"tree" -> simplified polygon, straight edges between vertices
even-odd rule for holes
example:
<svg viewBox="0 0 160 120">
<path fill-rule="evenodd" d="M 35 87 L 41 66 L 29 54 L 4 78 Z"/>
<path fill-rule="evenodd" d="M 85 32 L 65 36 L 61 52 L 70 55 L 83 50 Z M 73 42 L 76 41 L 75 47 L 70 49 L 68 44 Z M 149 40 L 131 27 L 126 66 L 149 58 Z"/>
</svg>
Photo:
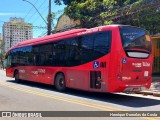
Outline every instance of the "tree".
<svg viewBox="0 0 160 120">
<path fill-rule="evenodd" d="M 54 0 L 54 1 L 57 5 L 61 5 L 62 4 L 61 1 L 63 0 Z"/>
<path fill-rule="evenodd" d="M 160 22 L 158 22 L 160 18 L 160 8 L 159 10 L 160 5 L 160 1 L 158 0 L 58 0 L 68 6 L 65 9 L 65 14 L 67 14 L 70 18 L 75 19 L 79 19 L 81 22 L 81 27 L 85 27 L 88 28 L 103 25 L 116 23 L 133 25 L 138 26 L 144 28 L 148 30 L 153 34 L 154 34 L 160 31 Z"/>
<path fill-rule="evenodd" d="M 65 14 L 66 14 L 71 18 L 75 19 L 79 19 L 81 21 L 81 25 L 82 27 L 86 27 L 88 28 L 100 25 L 103 25 L 104 23 L 103 15 L 100 14 L 111 9 L 116 4 L 115 0 L 84 0 L 86 1 L 82 0 L 74 0 L 70 3 L 68 3 L 69 5 L 65 10 Z"/>
<path fill-rule="evenodd" d="M 126 9 L 121 11 L 120 13 L 124 15 L 123 16 L 116 18 L 118 19 L 113 19 L 114 23 L 128 24 L 131 25 L 138 26 L 145 29 L 149 30 L 152 35 L 153 35 L 160 32 L 160 23 L 158 22 L 160 18 L 160 12 L 159 8 L 160 4 L 160 1 L 152 0 L 137 0 L 139 1 L 135 2 L 129 6 L 127 7 L 126 8 Z"/>
<path fill-rule="evenodd" d="M 69 6 L 70 5 L 72 1 L 80 2 L 84 2 L 86 0 L 54 0 L 54 1 L 56 4 L 61 5 L 62 3 L 62 1 L 65 5 Z"/>
<path fill-rule="evenodd" d="M 137 0 L 133 0 L 100 0 L 61 0 L 61 2 L 63 1 L 64 4 L 68 6 L 65 9 L 65 14 L 67 14 L 70 18 L 75 19 L 79 19 L 81 22 L 81 27 L 86 27 L 88 28 L 92 27 L 106 24 L 110 24 L 114 22 L 111 20 L 105 20 L 106 17 L 116 15 L 117 11 L 113 11 L 118 8 L 126 4 L 130 4 Z"/>
</svg>

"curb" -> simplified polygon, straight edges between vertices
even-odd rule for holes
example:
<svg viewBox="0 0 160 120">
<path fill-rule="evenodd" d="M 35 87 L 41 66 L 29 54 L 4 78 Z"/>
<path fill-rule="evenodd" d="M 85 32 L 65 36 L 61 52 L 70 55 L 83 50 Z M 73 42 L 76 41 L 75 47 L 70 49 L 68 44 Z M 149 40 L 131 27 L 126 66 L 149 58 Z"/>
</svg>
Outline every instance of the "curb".
<svg viewBox="0 0 160 120">
<path fill-rule="evenodd" d="M 141 92 L 136 92 L 136 94 L 141 94 L 145 96 L 148 95 L 152 95 L 156 97 L 160 97 L 160 92 L 147 91 L 139 91 Z"/>
</svg>

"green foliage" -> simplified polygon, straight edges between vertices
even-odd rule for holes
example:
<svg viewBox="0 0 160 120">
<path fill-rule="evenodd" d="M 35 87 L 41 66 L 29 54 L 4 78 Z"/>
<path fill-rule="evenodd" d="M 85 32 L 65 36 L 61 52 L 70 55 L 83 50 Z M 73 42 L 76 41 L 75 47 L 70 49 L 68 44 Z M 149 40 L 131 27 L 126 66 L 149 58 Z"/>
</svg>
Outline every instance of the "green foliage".
<svg viewBox="0 0 160 120">
<path fill-rule="evenodd" d="M 85 2 L 85 0 L 54 0 L 54 1 L 57 5 L 61 5 L 63 1 L 64 4 L 69 6 L 69 4 L 70 6 L 72 1 L 81 2 Z"/>
<path fill-rule="evenodd" d="M 113 7 L 116 3 L 116 1 L 114 0 L 71 0 L 73 1 L 68 4 L 70 4 L 65 10 L 65 14 L 66 14 L 71 18 L 75 19 L 79 19 L 81 21 L 81 25 L 82 27 L 86 27 L 88 28 L 100 25 L 103 25 L 105 21 L 106 24 L 106 20 L 104 20 L 104 17 L 107 16 L 102 13 L 108 11 L 111 9 L 113 9 Z M 64 1 L 66 0 L 62 0 Z"/>
<path fill-rule="evenodd" d="M 62 4 L 62 0 L 54 0 L 54 1 L 57 5 L 61 5 Z"/>
<path fill-rule="evenodd" d="M 109 21 L 104 21 L 104 25 L 114 24 L 113 23 L 113 21 L 111 20 Z"/>
<path fill-rule="evenodd" d="M 53 18 L 54 19 L 56 15 L 53 11 L 51 14 L 51 22 L 53 22 Z"/>
<path fill-rule="evenodd" d="M 160 32 L 160 22 L 158 22 L 160 19 L 160 10 L 159 10 L 153 5 L 150 8 L 149 3 L 153 2 L 151 3 L 153 4 L 154 0 L 54 0 L 56 1 L 63 2 L 63 3 L 68 6 L 65 8 L 65 14 L 66 14 L 71 18 L 75 19 L 79 19 L 81 22 L 81 27 L 85 27 L 88 28 L 102 25 L 113 24 L 127 24 L 141 27 L 146 29 L 150 31 L 151 34 L 156 34 L 154 33 Z M 158 4 L 160 4 L 160 3 L 156 3 Z M 154 5 L 157 6 L 156 4 Z"/>
<path fill-rule="evenodd" d="M 124 12 L 122 13 L 126 16 L 120 17 L 120 18 L 116 20 L 117 19 L 114 19 L 114 23 L 117 23 L 118 22 L 122 24 L 127 24 L 137 26 L 145 29 L 149 31 L 153 35 L 157 33 L 160 33 L 160 23 L 158 22 L 160 19 L 160 11 L 158 9 L 160 8 L 155 7 L 155 5 L 160 4 L 160 3 L 156 3 L 156 2 L 151 5 L 150 4 L 150 3 L 146 1 L 148 0 L 138 0 L 138 1 L 134 3 L 131 5 L 130 6 L 127 10 L 128 10 L 128 12 Z"/>
</svg>

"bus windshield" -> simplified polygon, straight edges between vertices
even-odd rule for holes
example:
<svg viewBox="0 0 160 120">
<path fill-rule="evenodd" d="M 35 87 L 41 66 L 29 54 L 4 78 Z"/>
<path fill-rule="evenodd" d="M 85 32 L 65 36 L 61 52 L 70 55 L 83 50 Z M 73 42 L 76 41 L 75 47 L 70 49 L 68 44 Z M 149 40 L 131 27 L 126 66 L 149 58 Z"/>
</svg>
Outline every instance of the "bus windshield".
<svg viewBox="0 0 160 120">
<path fill-rule="evenodd" d="M 128 57 L 145 58 L 147 58 L 151 52 L 151 42 L 149 34 L 144 30 L 139 28 L 128 26 L 124 26 L 120 27 L 120 32 L 122 40 L 123 47 Z"/>
</svg>

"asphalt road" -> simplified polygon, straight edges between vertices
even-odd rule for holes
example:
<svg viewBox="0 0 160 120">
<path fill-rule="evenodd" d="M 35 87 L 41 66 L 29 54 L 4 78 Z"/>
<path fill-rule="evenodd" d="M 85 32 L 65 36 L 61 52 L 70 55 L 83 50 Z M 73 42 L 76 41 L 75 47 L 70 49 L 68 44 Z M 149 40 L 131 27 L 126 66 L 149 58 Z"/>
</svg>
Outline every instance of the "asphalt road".
<svg viewBox="0 0 160 120">
<path fill-rule="evenodd" d="M 126 112 L 133 111 L 160 111 L 160 97 L 148 96 L 139 95 L 133 94 L 125 94 L 121 93 L 117 94 L 105 93 L 94 93 L 76 90 L 70 89 L 63 93 L 56 91 L 56 90 L 53 86 L 47 85 L 31 82 L 23 81 L 20 83 L 16 83 L 15 84 L 14 79 L 5 77 L 5 72 L 4 70 L 0 70 L 0 112 L 7 111 L 43 111 L 93 111 L 91 112 L 97 111 L 110 111 L 112 114 L 112 111 L 128 111 Z M 87 115 L 91 114 L 91 116 L 93 115 L 94 117 L 84 117 L 84 113 L 79 113 L 81 117 L 72 117 L 76 114 L 75 112 L 71 113 L 73 116 L 69 117 L 65 117 L 63 112 L 59 112 L 58 114 L 63 115 L 60 117 L 29 118 L 30 119 L 28 120 L 34 119 L 38 120 L 41 119 L 51 119 L 68 120 L 73 119 L 73 120 L 77 119 L 82 120 L 80 119 L 93 120 L 101 119 L 104 120 L 112 120 L 116 119 L 125 120 L 131 119 L 130 120 L 140 119 L 156 120 L 160 119 L 160 118 L 156 117 L 150 117 L 148 116 L 144 118 L 144 117 L 108 117 L 109 116 L 103 117 L 95 117 L 96 116 L 96 112 L 95 113 L 87 113 Z M 0 117 L 0 120 L 6 120 L 10 119 L 12 118 L 5 117 Z M 19 120 L 23 119 L 19 117 L 15 117 L 11 119 Z M 28 118 L 22 118 L 24 119 L 28 119 Z"/>
</svg>

